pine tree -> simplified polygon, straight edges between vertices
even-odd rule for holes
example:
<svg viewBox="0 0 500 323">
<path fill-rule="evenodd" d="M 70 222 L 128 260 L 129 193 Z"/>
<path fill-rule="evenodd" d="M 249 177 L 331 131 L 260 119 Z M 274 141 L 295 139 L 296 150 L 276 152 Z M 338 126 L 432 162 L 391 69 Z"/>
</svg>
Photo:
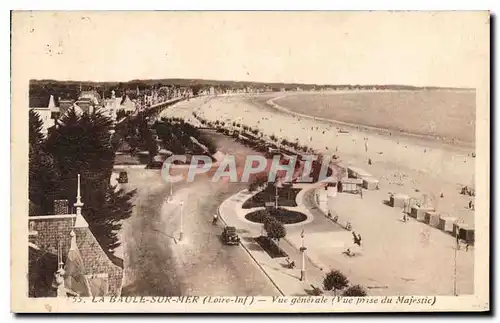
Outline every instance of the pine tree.
<svg viewBox="0 0 500 323">
<path fill-rule="evenodd" d="M 32 110 L 29 110 L 29 142 L 30 146 L 34 147 L 38 147 L 43 144 L 45 138 L 42 132 L 43 126 L 43 122 L 42 122 L 38 113 Z"/>
<path fill-rule="evenodd" d="M 131 216 L 133 205 L 131 201 L 136 194 L 136 190 L 128 192 L 124 192 L 123 190 L 115 191 L 114 187 L 109 186 L 105 191 L 104 202 L 100 210 L 94 210 L 95 214 L 93 224 L 91 227 L 92 231 L 99 237 L 99 241 L 106 253 L 111 254 L 120 245 L 118 233 L 121 228 L 122 222 Z"/>
<path fill-rule="evenodd" d="M 118 238 L 115 233 L 120 229 L 122 220 L 130 216 L 132 206 L 130 201 L 135 192 L 126 193 L 120 192 L 114 192 L 114 188 L 109 185 L 114 162 L 115 150 L 111 140 L 110 133 L 112 122 L 109 118 L 98 112 L 79 116 L 72 109 L 61 119 L 60 126 L 51 133 L 47 141 L 47 149 L 52 155 L 60 176 L 57 184 L 59 188 L 59 198 L 69 199 L 70 203 L 75 203 L 77 184 L 77 174 L 81 174 L 81 187 L 82 199 L 85 205 L 82 212 L 91 230 L 104 250 L 109 254 L 118 246 Z"/>
<path fill-rule="evenodd" d="M 54 165 L 54 161 L 51 155 L 45 151 L 45 138 L 42 132 L 42 122 L 36 112 L 29 110 L 29 181 L 28 185 L 29 191 L 29 200 L 35 205 L 36 215 L 53 214 L 53 201 L 58 192 L 57 181 L 59 175 Z"/>
</svg>

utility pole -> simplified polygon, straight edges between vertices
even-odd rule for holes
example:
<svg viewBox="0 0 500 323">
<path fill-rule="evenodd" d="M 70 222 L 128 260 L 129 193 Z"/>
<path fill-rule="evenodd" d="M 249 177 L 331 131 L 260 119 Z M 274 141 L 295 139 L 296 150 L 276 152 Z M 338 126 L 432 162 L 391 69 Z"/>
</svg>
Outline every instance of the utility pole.
<svg viewBox="0 0 500 323">
<path fill-rule="evenodd" d="M 301 281 L 305 281 L 306 279 L 305 258 L 305 252 L 307 249 L 305 246 L 304 240 L 305 234 L 304 230 L 302 230 L 301 235 L 301 246 L 300 250 L 302 258 L 301 275 L 300 279 Z"/>
<path fill-rule="evenodd" d="M 278 207 L 279 196 L 278 193 L 278 179 L 277 174 L 276 172 L 275 181 L 275 204 L 276 210 Z M 278 152 L 281 159 L 281 148 L 279 142 L 278 143 Z M 274 159 L 274 156 L 273 157 Z"/>
<path fill-rule="evenodd" d="M 459 247 L 459 234 L 458 236 L 459 231 L 458 220 L 454 220 L 455 230 L 455 238 L 456 242 L 454 250 L 454 265 L 453 272 L 454 270 L 453 277 L 453 294 L 454 296 L 458 296 L 457 291 L 457 254 Z"/>
</svg>

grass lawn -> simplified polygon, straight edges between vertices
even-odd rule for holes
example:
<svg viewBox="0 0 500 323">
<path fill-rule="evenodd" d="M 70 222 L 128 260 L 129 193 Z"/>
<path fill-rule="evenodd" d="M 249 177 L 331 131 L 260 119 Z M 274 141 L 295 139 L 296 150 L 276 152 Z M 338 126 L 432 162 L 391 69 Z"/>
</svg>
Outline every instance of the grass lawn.
<svg viewBox="0 0 500 323">
<path fill-rule="evenodd" d="M 254 239 L 268 254 L 271 258 L 275 258 L 286 257 L 289 255 L 284 251 L 273 241 L 269 238 L 265 236 L 260 236 Z"/>
<path fill-rule="evenodd" d="M 247 220 L 256 223 L 264 223 L 264 219 L 268 216 L 270 216 L 274 218 L 280 222 L 284 224 L 292 224 L 301 222 L 306 220 L 307 216 L 300 212 L 293 211 L 285 209 L 279 208 L 278 209 L 272 208 L 267 208 L 269 209 L 260 210 L 248 213 L 245 217 Z"/>
</svg>

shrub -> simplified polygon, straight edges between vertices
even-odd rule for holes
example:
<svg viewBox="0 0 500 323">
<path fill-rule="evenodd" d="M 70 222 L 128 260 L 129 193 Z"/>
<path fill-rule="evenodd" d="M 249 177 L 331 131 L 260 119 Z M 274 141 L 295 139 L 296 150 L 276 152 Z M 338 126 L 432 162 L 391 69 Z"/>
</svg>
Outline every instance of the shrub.
<svg viewBox="0 0 500 323">
<path fill-rule="evenodd" d="M 349 287 L 341 294 L 346 297 L 360 297 L 367 296 L 367 294 L 365 290 L 362 286 L 358 285 L 354 285 Z"/>
<path fill-rule="evenodd" d="M 264 224 L 264 230 L 266 231 L 267 235 L 270 239 L 276 240 L 279 244 L 280 239 L 285 237 L 286 235 L 286 230 L 283 224 L 272 217 L 268 216 L 265 221 Z"/>
<path fill-rule="evenodd" d="M 260 173 L 251 179 L 249 184 L 248 189 L 250 192 L 254 192 L 255 191 L 261 187 L 269 185 L 268 184 L 268 177 L 266 173 Z"/>
<path fill-rule="evenodd" d="M 333 270 L 326 274 L 326 275 L 323 281 L 323 283 L 324 289 L 329 291 L 333 289 L 335 296 L 338 289 L 339 290 L 340 290 L 348 286 L 349 282 L 346 276 L 343 274 L 338 270 Z"/>
</svg>

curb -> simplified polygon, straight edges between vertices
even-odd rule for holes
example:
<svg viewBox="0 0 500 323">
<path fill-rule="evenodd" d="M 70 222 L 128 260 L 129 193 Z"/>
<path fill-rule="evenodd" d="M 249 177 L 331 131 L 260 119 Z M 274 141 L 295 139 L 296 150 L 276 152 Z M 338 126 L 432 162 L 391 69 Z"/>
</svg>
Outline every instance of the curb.
<svg viewBox="0 0 500 323">
<path fill-rule="evenodd" d="M 321 265 L 319 264 L 315 261 L 306 253 L 305 257 L 306 257 L 311 264 L 317 269 L 324 273 L 326 268 L 327 270 L 328 268 L 328 266 Z M 284 239 L 288 245 L 294 249 L 298 249 L 288 240 L 289 239 L 285 237 Z M 300 252 L 299 249 L 298 251 Z"/>
<path fill-rule="evenodd" d="M 281 296 L 285 296 L 285 294 L 277 284 L 269 275 L 265 269 L 263 267 L 255 258 L 243 243 L 239 242 L 239 246 L 249 254 L 252 259 L 262 271 L 265 275 L 271 282 L 281 295 Z M 227 224 L 221 214 L 220 209 L 221 205 L 228 200 L 228 199 L 232 197 L 232 196 L 227 199 L 221 203 L 217 210 L 219 215 L 219 218 L 222 220 L 223 224 L 227 226 Z"/>
<path fill-rule="evenodd" d="M 317 209 L 322 213 L 324 217 L 334 224 L 338 226 L 342 229 L 346 230 L 346 228 L 339 223 L 340 217 L 335 211 L 335 213 L 338 217 L 337 221 L 335 222 L 332 218 L 328 217 L 326 213 L 322 210 L 320 206 L 316 201 L 316 199 L 314 199 L 314 203 Z M 314 193 L 316 196 L 316 191 Z M 313 189 L 316 190 L 317 188 Z"/>
</svg>

